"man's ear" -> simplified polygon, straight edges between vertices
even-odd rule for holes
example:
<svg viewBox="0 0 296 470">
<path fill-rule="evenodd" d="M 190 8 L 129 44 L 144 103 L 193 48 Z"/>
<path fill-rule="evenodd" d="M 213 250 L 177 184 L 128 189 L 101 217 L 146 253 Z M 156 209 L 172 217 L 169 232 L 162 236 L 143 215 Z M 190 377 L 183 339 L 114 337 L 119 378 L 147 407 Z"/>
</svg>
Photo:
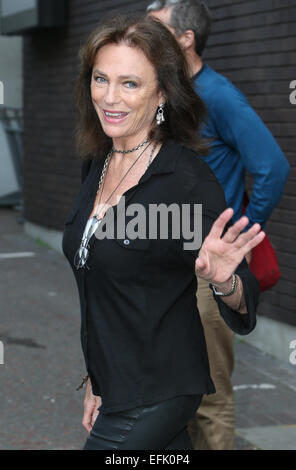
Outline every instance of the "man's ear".
<svg viewBox="0 0 296 470">
<path fill-rule="evenodd" d="M 195 39 L 195 35 L 193 30 L 186 30 L 178 39 L 183 50 L 188 49 L 192 47 L 192 45 L 194 46 Z"/>
</svg>

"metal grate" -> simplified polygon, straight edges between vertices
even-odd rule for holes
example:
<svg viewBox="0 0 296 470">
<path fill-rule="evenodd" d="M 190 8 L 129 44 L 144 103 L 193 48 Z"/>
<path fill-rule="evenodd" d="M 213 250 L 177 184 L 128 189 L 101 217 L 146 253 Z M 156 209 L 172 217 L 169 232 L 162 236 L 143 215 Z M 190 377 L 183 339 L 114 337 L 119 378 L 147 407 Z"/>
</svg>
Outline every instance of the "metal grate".
<svg viewBox="0 0 296 470">
<path fill-rule="evenodd" d="M 23 110 L 19 108 L 6 107 L 0 106 L 0 120 L 6 134 L 16 178 L 20 187 L 20 191 L 7 196 L 0 199 L 0 205 L 17 205 L 23 216 L 23 146 L 22 142 L 23 128 Z"/>
</svg>

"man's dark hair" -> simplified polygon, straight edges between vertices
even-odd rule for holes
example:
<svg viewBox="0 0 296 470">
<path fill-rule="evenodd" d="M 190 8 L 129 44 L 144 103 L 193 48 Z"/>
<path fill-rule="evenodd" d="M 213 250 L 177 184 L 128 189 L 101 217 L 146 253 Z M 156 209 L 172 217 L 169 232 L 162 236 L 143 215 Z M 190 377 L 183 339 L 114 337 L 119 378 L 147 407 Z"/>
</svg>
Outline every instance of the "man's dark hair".
<svg viewBox="0 0 296 470">
<path fill-rule="evenodd" d="M 208 7 L 204 1 L 194 0 L 156 0 L 147 7 L 147 11 L 157 11 L 164 8 L 172 7 L 170 22 L 170 26 L 173 27 L 177 35 L 181 35 L 187 30 L 193 30 L 195 37 L 195 50 L 198 55 L 201 56 L 206 45 L 209 34 L 210 34 L 212 21 L 210 12 Z"/>
</svg>

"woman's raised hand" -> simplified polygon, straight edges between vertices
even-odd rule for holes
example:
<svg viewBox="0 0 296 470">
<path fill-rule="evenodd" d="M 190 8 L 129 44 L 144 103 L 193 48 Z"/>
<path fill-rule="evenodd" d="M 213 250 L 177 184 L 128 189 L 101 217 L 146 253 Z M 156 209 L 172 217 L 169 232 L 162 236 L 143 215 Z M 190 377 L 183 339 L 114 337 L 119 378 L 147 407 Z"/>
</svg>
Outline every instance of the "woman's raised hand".
<svg viewBox="0 0 296 470">
<path fill-rule="evenodd" d="M 199 255 L 196 259 L 195 265 L 196 275 L 214 284 L 219 284 L 228 281 L 247 253 L 260 243 L 265 238 L 265 233 L 261 230 L 261 226 L 257 223 L 252 226 L 248 231 L 241 233 L 244 228 L 248 225 L 249 221 L 246 216 L 241 217 L 238 221 L 227 230 L 222 238 L 222 235 L 226 225 L 230 220 L 233 215 L 233 209 L 228 208 L 221 214 L 214 223 L 208 235 L 205 239 L 199 251 Z"/>
</svg>

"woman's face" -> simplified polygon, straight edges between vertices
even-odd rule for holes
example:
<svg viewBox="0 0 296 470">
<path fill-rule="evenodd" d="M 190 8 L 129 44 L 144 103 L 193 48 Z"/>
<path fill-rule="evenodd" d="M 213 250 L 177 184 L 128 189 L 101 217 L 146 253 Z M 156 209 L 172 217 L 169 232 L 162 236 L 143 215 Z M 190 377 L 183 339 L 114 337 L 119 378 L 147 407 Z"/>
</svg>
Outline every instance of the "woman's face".
<svg viewBox="0 0 296 470">
<path fill-rule="evenodd" d="M 112 138 L 133 138 L 146 139 L 160 103 L 164 101 L 162 93 L 158 89 L 156 72 L 153 66 L 141 50 L 123 44 L 109 44 L 102 47 L 96 55 L 91 82 L 91 94 L 94 106 L 105 134 Z"/>
</svg>

